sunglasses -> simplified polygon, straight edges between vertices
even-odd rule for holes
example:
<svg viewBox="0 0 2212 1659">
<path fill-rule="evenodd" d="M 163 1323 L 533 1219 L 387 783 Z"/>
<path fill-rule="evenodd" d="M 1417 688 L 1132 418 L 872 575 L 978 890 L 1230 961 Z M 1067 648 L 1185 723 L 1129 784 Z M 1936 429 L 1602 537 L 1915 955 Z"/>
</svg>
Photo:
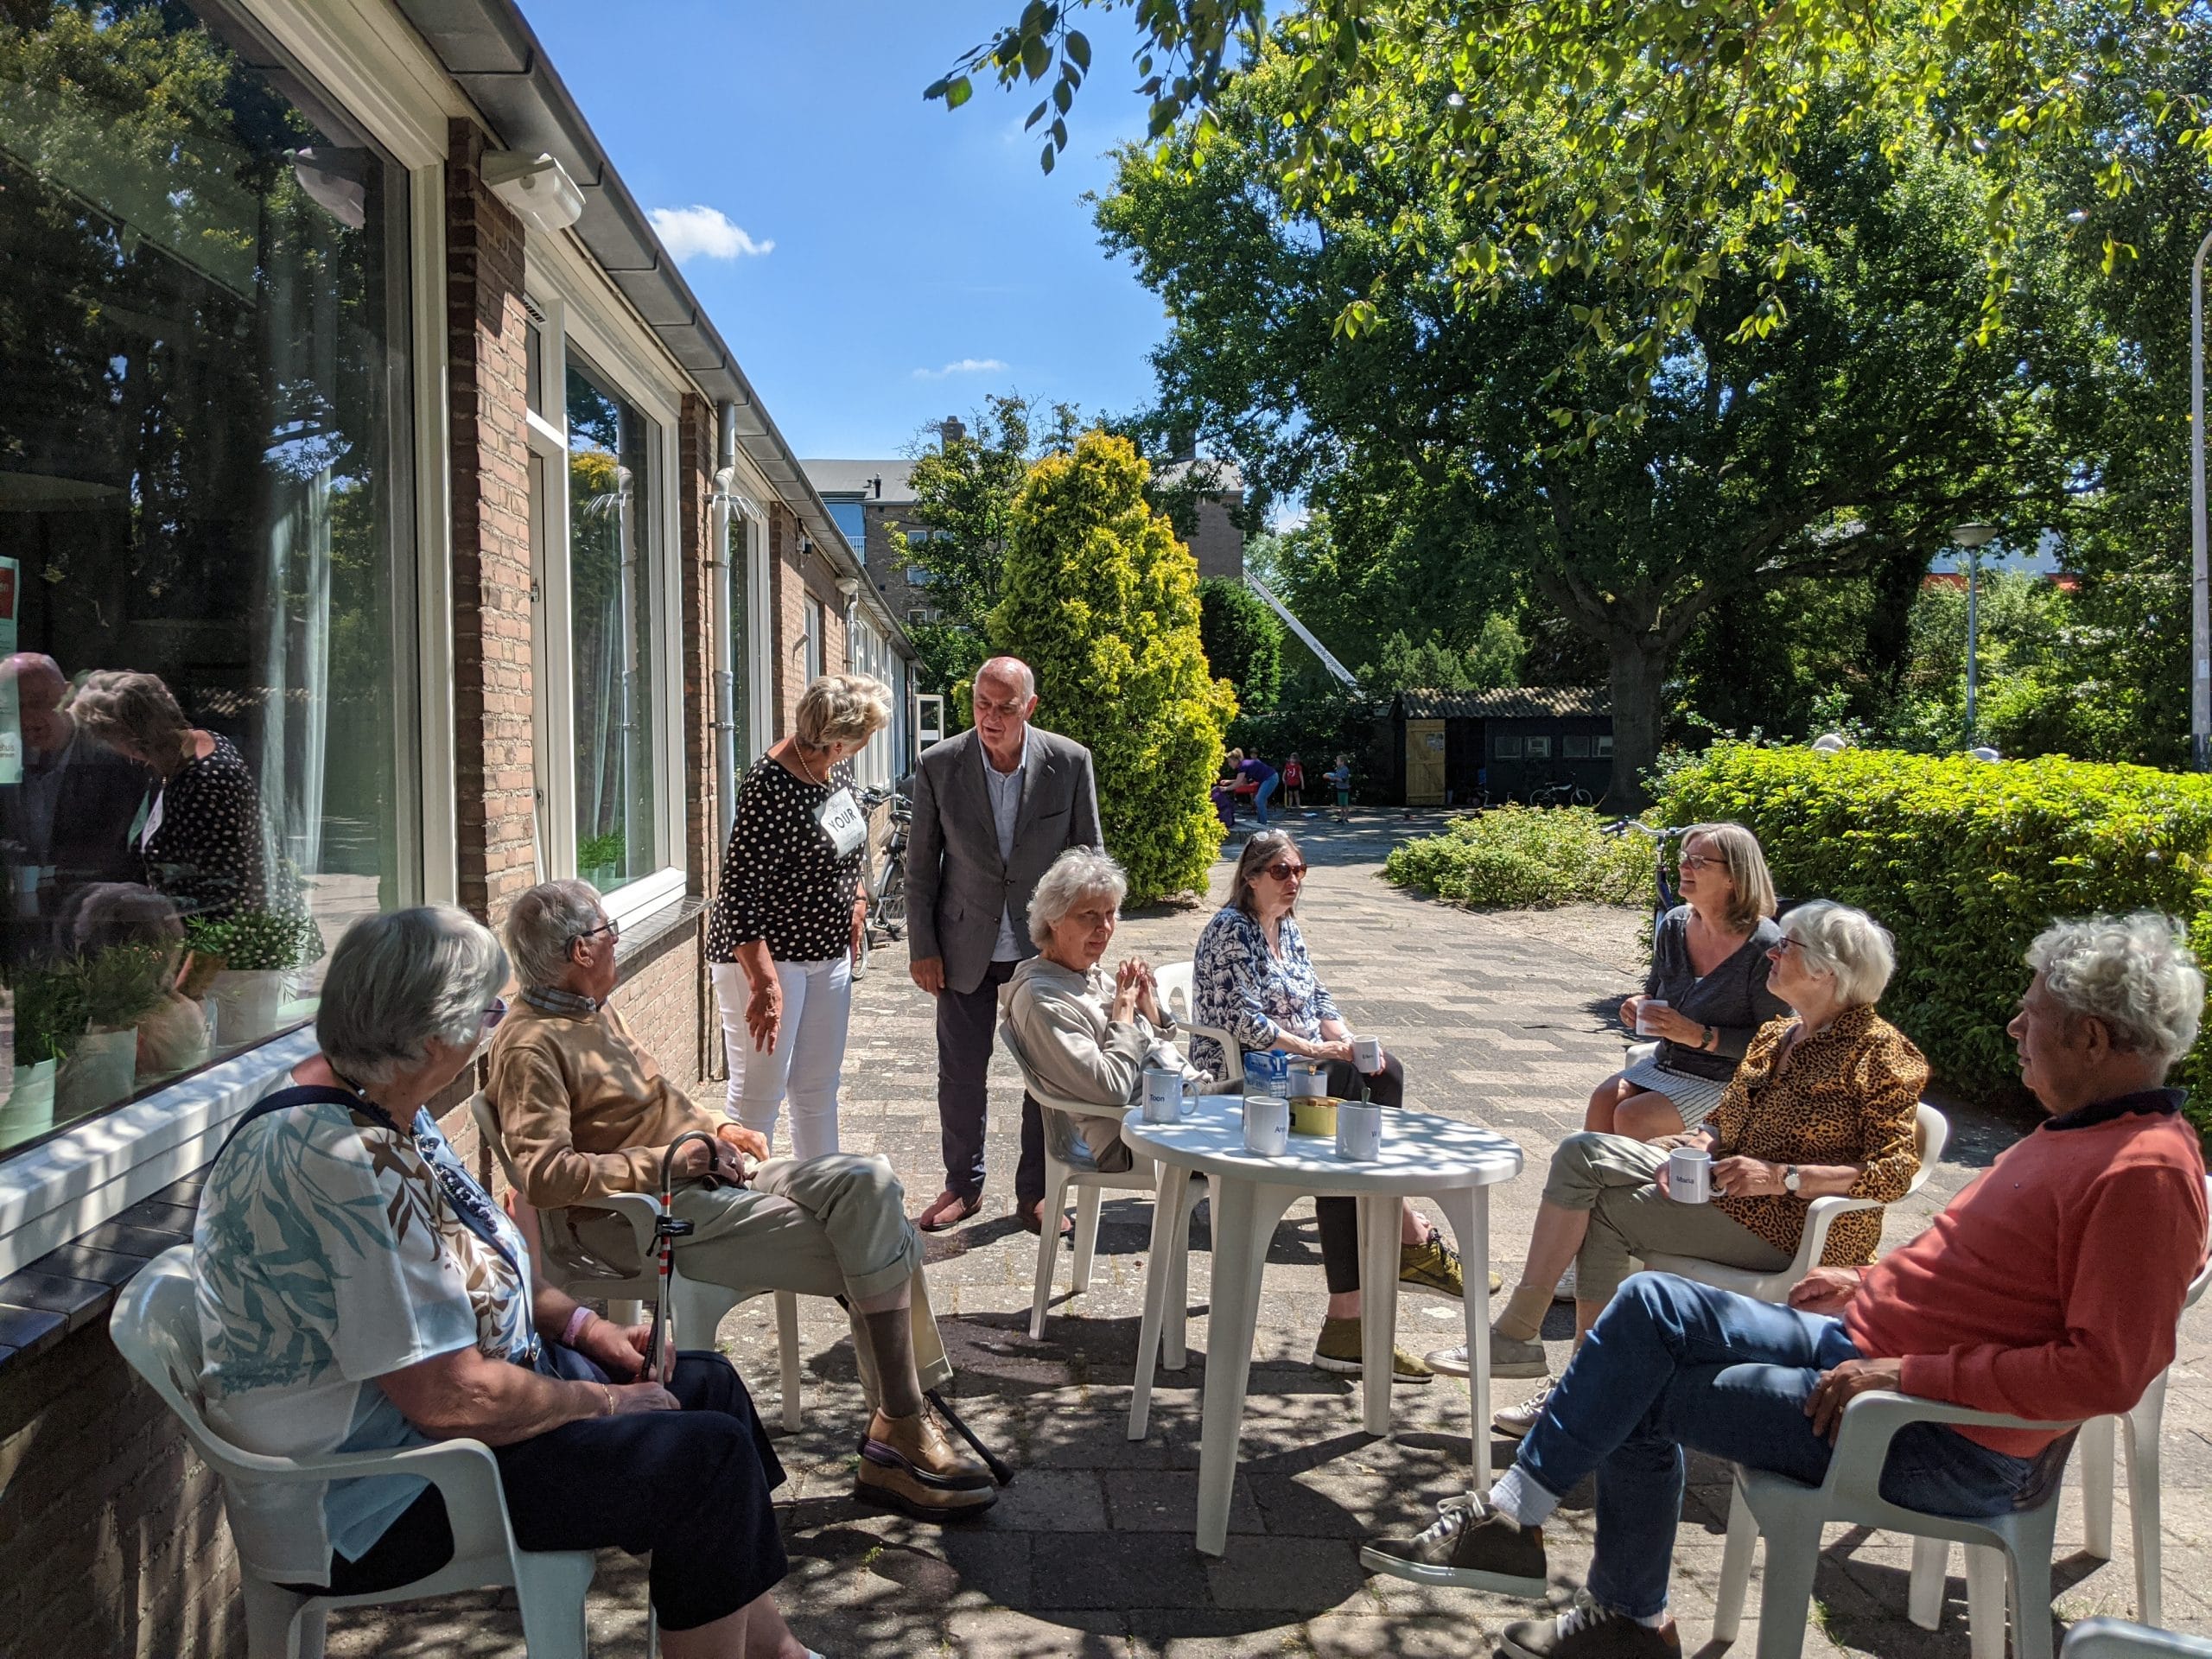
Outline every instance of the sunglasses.
<svg viewBox="0 0 2212 1659">
<path fill-rule="evenodd" d="M 1267 874 L 1279 881 L 1286 881 L 1294 879 L 1303 879 L 1307 873 L 1308 866 L 1304 863 L 1292 863 L 1285 860 L 1264 867 Z"/>
<path fill-rule="evenodd" d="M 1681 868 L 1692 871 L 1702 871 L 1707 868 L 1722 868 L 1726 861 L 1715 857 L 1700 855 L 1682 856 L 1679 861 Z"/>
</svg>

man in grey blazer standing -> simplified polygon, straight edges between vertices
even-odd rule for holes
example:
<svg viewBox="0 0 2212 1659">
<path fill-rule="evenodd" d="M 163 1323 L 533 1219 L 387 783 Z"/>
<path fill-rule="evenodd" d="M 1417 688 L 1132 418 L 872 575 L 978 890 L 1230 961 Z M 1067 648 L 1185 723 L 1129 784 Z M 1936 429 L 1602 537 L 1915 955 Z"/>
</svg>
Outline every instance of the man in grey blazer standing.
<svg viewBox="0 0 2212 1659">
<path fill-rule="evenodd" d="M 946 1187 L 917 1220 L 925 1232 L 957 1225 L 979 1210 L 985 1174 L 986 1076 L 994 1046 L 1000 990 L 1019 961 L 1035 953 L 1026 923 L 1028 904 L 1043 872 L 1068 847 L 1103 845 L 1091 755 L 1082 745 L 1028 724 L 1038 702 L 1033 670 L 1017 658 L 999 656 L 984 664 L 973 683 L 974 728 L 928 750 L 917 768 L 907 867 L 908 920 L 912 978 L 938 1000 L 938 1093 Z M 1043 1129 L 1037 1106 L 1025 1094 L 1015 1191 L 1020 1217 L 1032 1232 L 1041 1230 Z"/>
</svg>

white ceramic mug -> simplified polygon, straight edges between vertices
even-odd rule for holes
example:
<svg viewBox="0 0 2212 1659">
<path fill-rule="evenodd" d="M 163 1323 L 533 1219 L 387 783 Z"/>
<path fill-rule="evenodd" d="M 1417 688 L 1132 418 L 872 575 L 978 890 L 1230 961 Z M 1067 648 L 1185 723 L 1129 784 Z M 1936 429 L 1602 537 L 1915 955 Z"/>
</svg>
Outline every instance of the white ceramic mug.
<svg viewBox="0 0 2212 1659">
<path fill-rule="evenodd" d="M 1344 1103 L 1338 1107 L 1336 1143 L 1338 1158 L 1349 1161 L 1374 1161 L 1379 1158 L 1382 1133 L 1382 1108 L 1370 1104 Z"/>
<path fill-rule="evenodd" d="M 1171 1124 L 1181 1121 L 1184 1089 L 1181 1073 L 1160 1066 L 1147 1066 L 1143 1072 L 1143 1122 L 1159 1124 Z"/>
<path fill-rule="evenodd" d="M 1326 1077 L 1319 1062 L 1297 1058 L 1291 1062 L 1288 1074 L 1289 1091 L 1291 1098 L 1322 1097 L 1327 1095 Z"/>
<path fill-rule="evenodd" d="M 1246 1150 L 1257 1156 L 1273 1157 L 1284 1155 L 1287 1150 L 1290 1124 L 1290 1108 L 1287 1099 L 1272 1095 L 1246 1095 L 1243 1105 L 1243 1140 Z"/>
<path fill-rule="evenodd" d="M 1356 1070 L 1364 1074 L 1374 1075 L 1383 1070 L 1383 1049 L 1379 1039 L 1370 1037 L 1356 1037 L 1351 1039 L 1352 1061 Z"/>
<path fill-rule="evenodd" d="M 1640 1036 L 1655 1036 L 1660 1034 L 1656 1023 L 1649 1017 L 1652 1010 L 1666 1010 L 1670 1005 L 1662 999 L 1646 997 L 1639 1003 L 1636 1018 L 1636 1033 Z"/>
<path fill-rule="evenodd" d="M 1675 1147 L 1670 1151 L 1669 1160 L 1669 1194 L 1675 1202 L 1702 1205 L 1710 1202 L 1712 1161 L 1709 1153 L 1698 1147 Z"/>
</svg>

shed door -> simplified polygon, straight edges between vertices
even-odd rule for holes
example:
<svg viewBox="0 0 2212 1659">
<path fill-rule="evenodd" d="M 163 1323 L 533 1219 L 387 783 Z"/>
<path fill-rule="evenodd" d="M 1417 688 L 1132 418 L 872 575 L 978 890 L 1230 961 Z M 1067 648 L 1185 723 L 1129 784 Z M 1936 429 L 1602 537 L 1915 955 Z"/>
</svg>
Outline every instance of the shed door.
<svg viewBox="0 0 2212 1659">
<path fill-rule="evenodd" d="M 1406 805 L 1443 805 L 1446 783 L 1446 722 L 1440 719 L 1408 719 L 1406 723 Z"/>
</svg>

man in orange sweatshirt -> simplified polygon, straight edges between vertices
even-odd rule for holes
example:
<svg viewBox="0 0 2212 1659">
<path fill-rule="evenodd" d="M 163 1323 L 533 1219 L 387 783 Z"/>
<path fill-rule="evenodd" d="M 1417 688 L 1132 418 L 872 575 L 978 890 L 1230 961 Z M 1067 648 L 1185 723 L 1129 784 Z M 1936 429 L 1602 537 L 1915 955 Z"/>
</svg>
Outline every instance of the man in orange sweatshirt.
<svg viewBox="0 0 2212 1659">
<path fill-rule="evenodd" d="M 2127 1410 L 2173 1358 L 2183 1294 L 2206 1255 L 2208 1209 L 2199 1137 L 2164 1077 L 2195 1039 L 2206 988 L 2177 923 L 2144 912 L 2054 925 L 2027 951 L 2033 978 L 2011 1027 L 2024 1083 L 2050 1116 L 1968 1185 L 1920 1236 L 1867 1268 L 1817 1269 L 1778 1307 L 1664 1274 L 1637 1274 L 1624 1285 L 1567 1369 L 1515 1462 L 1489 1492 L 1446 1500 L 1439 1521 L 1413 1539 L 1379 1541 L 1362 1551 L 1370 1567 L 1411 1580 L 1541 1597 L 1548 1576 L 1541 1523 L 1586 1474 L 1597 1473 L 1596 1548 L 1587 1586 L 1564 1614 L 1509 1626 L 1503 1649 L 1518 1659 L 1672 1659 L 1680 1648 L 1664 1610 L 1687 1446 L 1816 1485 L 1823 1478 L 1844 1408 L 1856 1394 L 1878 1388 L 2040 1421 L 2076 1421 Z M 1986 1516 L 2037 1502 L 2060 1476 L 2072 1434 L 1919 1424 L 1896 1435 L 1880 1484 L 1891 1502 L 1932 1513 Z"/>
</svg>

